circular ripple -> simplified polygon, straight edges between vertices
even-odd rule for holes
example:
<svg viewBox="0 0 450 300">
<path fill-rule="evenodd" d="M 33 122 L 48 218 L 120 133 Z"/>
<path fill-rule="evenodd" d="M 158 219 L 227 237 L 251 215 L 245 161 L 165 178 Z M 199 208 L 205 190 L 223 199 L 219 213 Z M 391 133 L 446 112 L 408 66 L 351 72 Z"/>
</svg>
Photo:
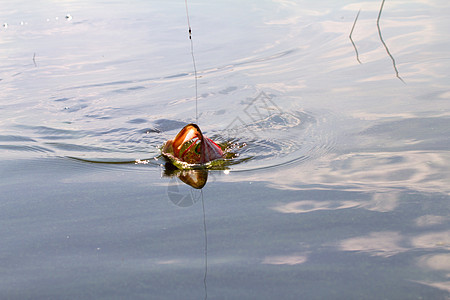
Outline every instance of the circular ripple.
<svg viewBox="0 0 450 300">
<path fill-rule="evenodd" d="M 324 155 L 334 148 L 333 125 L 333 116 L 324 112 L 316 113 L 300 111 L 274 113 L 257 121 L 232 127 L 220 132 L 210 132 L 208 136 L 219 143 L 224 150 L 226 157 L 225 164 L 221 164 L 221 168 L 225 167 L 233 171 L 246 171 L 264 168 L 278 167 L 289 164 L 307 161 Z M 33 137 L 37 144 L 44 145 L 57 156 L 62 156 L 85 162 L 115 165 L 134 164 L 138 161 L 153 167 L 159 166 L 162 162 L 160 158 L 160 148 L 166 140 L 173 138 L 186 123 L 178 121 L 165 119 L 150 121 L 142 120 L 129 122 L 119 127 L 106 130 L 91 130 L 72 132 L 40 127 L 31 128 L 34 133 Z"/>
<path fill-rule="evenodd" d="M 245 171 L 266 168 L 277 167 L 293 163 L 298 163 L 322 156 L 334 148 L 335 141 L 332 135 L 332 115 L 327 115 L 321 114 L 319 119 L 314 114 L 305 112 L 291 112 L 287 113 L 274 114 L 260 121 L 234 128 L 229 134 L 235 134 L 234 138 L 229 139 L 228 146 L 225 152 L 230 152 L 236 155 L 236 162 L 232 163 L 232 171 Z"/>
</svg>

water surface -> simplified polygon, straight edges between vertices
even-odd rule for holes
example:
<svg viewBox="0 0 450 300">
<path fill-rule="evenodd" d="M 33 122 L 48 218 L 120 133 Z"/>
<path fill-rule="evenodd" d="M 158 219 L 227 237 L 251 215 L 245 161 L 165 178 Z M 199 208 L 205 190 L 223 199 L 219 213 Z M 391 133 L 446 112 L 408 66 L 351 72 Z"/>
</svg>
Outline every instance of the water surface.
<svg viewBox="0 0 450 300">
<path fill-rule="evenodd" d="M 312 3 L 305 1 L 188 2 L 198 80 L 198 122 L 205 134 L 226 145 L 238 156 L 229 162 L 226 170 L 209 171 L 204 189 L 194 189 L 178 179 L 181 173 L 166 171 L 159 150 L 164 141 L 174 136 L 185 124 L 195 121 L 195 85 L 184 1 L 135 1 L 129 2 L 107 1 L 30 3 L 23 1 L 3 3 L 0 15 L 0 125 L 0 208 L 1 265 L 0 295 L 7 299 L 149 299 L 274 299 L 448 299 L 450 290 L 449 171 L 450 158 L 449 21 L 450 5 L 444 1 L 386 1 L 380 14 L 381 1 L 320 1 Z"/>
</svg>

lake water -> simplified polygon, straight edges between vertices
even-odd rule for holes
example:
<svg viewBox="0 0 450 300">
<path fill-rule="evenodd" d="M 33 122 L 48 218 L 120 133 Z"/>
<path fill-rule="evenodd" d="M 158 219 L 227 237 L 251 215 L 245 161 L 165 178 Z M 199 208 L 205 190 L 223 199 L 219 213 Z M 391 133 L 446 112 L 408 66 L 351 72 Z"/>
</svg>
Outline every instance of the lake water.
<svg viewBox="0 0 450 300">
<path fill-rule="evenodd" d="M 0 26 L 0 299 L 450 299 L 450 17 L 450 2 L 442 0 L 385 1 L 380 15 L 381 1 L 187 1 L 198 80 L 198 123 L 207 136 L 228 145 L 228 151 L 236 156 L 225 169 L 189 174 L 166 170 L 159 148 L 186 124 L 196 120 L 194 73 L 184 1 L 21 1 L 1 1 Z M 190 176 L 207 176 L 208 182 L 200 191 L 182 182 Z"/>
</svg>

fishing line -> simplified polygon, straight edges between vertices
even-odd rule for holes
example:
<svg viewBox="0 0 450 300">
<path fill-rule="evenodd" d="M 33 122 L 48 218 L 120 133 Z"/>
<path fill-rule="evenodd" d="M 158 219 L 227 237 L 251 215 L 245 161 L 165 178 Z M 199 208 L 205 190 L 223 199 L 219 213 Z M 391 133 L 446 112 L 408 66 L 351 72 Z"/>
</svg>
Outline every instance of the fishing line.
<svg viewBox="0 0 450 300">
<path fill-rule="evenodd" d="M 190 45 L 194 71 L 195 83 L 195 101 L 196 121 L 197 125 L 198 123 L 198 89 L 197 76 L 197 72 L 194 54 L 193 44 L 192 37 L 192 32 L 190 24 L 190 20 L 189 16 L 187 0 L 185 0 L 186 11 L 187 21 L 189 32 Z"/>
<path fill-rule="evenodd" d="M 203 213 L 203 221 L 204 231 L 205 249 L 204 247 L 205 255 L 205 261 L 204 280 L 203 278 L 204 283 L 205 295 L 205 299 L 207 299 L 207 280 L 208 260 L 208 250 L 207 243 L 208 245 L 207 236 L 206 219 L 204 202 L 203 195 L 203 191 L 201 188 L 200 193 L 201 191 L 201 197 Z"/>
</svg>

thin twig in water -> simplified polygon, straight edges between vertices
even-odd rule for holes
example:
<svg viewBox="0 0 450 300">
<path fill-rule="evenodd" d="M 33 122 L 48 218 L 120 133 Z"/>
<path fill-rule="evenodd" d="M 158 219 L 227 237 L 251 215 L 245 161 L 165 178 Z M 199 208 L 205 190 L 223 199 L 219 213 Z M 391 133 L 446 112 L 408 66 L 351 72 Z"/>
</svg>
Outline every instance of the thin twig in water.
<svg viewBox="0 0 450 300">
<path fill-rule="evenodd" d="M 354 21 L 351 31 L 349 35 L 349 38 L 354 48 L 356 54 L 356 58 L 359 64 L 361 64 L 361 62 L 359 58 L 359 54 L 356 46 L 352 38 L 352 34 L 353 32 L 358 18 L 361 10 L 359 10 Z"/>
<path fill-rule="evenodd" d="M 193 44 L 192 37 L 192 32 L 191 28 L 190 23 L 188 8 L 187 0 L 185 0 L 186 12 L 188 26 L 189 32 L 190 45 L 191 49 L 191 54 L 193 63 L 195 82 L 195 97 L 196 117 L 196 122 L 198 125 L 198 93 L 197 72 L 194 54 Z"/>
<path fill-rule="evenodd" d="M 381 32 L 380 25 L 380 19 L 381 15 L 385 0 L 382 0 L 382 3 L 379 12 L 377 20 L 377 26 L 380 39 L 385 49 L 392 61 L 393 65 L 396 75 L 396 77 L 404 83 L 405 83 L 403 79 L 399 76 L 399 73 L 397 69 L 395 60 L 393 56 L 391 54 L 386 44 L 383 39 Z"/>
</svg>

